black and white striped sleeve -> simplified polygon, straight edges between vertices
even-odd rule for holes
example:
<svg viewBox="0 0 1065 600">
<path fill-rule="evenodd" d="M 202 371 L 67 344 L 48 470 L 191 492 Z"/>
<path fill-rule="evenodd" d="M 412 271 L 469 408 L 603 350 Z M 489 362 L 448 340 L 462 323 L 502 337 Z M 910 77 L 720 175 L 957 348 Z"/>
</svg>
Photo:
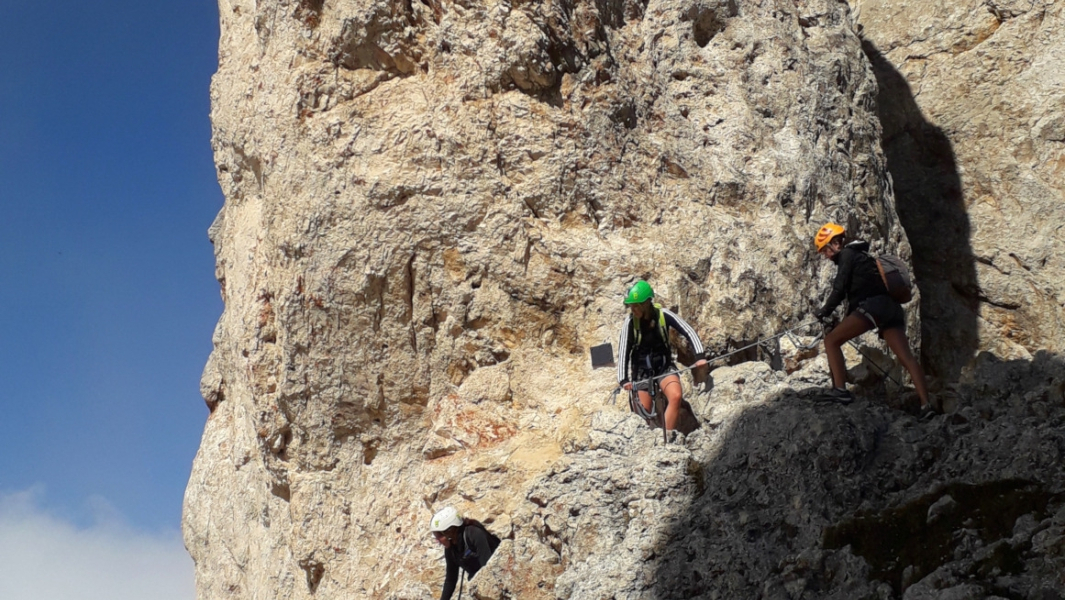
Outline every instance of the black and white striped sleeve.
<svg viewBox="0 0 1065 600">
<path fill-rule="evenodd" d="M 618 365 L 617 377 L 619 385 L 621 385 L 628 381 L 629 365 L 630 360 L 629 353 L 629 348 L 631 333 L 631 321 L 632 317 L 630 313 L 626 318 L 622 326 L 619 337 L 617 367 Z"/>
<path fill-rule="evenodd" d="M 704 358 L 704 347 L 698 335 L 692 327 L 680 317 L 667 309 L 661 308 L 668 326 L 676 330 L 687 339 L 689 346 L 695 355 L 697 359 Z"/>
</svg>

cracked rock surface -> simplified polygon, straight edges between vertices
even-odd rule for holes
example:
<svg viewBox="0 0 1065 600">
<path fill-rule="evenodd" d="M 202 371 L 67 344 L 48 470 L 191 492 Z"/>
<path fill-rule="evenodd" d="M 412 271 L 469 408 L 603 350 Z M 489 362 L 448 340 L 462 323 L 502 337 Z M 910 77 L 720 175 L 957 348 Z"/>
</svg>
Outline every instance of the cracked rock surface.
<svg viewBox="0 0 1065 600">
<path fill-rule="evenodd" d="M 785 375 L 755 361 L 713 371 L 714 387 L 693 405 L 724 408 L 734 413 L 718 423 L 704 411 L 704 426 L 677 444 L 666 445 L 633 414 L 602 413 L 592 420 L 590 434 L 559 460 L 531 489 L 521 522 L 533 525 L 516 528 L 515 547 L 545 545 L 557 550 L 556 598 L 767 598 L 776 599 L 1061 598 L 1065 592 L 1065 400 L 1065 364 L 1058 358 L 1042 352 L 1033 360 L 1001 361 L 986 353 L 980 357 L 980 374 L 959 387 L 963 409 L 922 422 L 887 403 L 879 390 L 859 390 L 857 402 L 844 406 L 813 402 L 807 392 L 814 371 Z M 471 582 L 478 598 L 522 597 L 518 557 L 503 553 Z M 741 396 L 729 387 L 745 381 Z"/>
<path fill-rule="evenodd" d="M 878 106 L 883 128 L 883 142 L 893 180 L 899 217 L 914 247 L 915 274 L 922 293 L 921 306 L 925 360 L 934 375 L 951 382 L 979 350 L 989 350 L 1004 358 L 1030 358 L 1038 349 L 1065 350 L 1065 233 L 1065 73 L 1060 57 L 1065 55 L 1065 4 L 1051 0 L 950 0 L 945 2 L 909 3 L 892 0 L 852 0 L 856 19 L 879 84 Z"/>
<path fill-rule="evenodd" d="M 1061 380 L 1057 359 L 1032 352 L 1041 338 L 1005 345 L 1013 362 L 983 357 L 948 395 L 955 414 L 921 424 L 898 409 L 910 401 L 849 354 L 862 400 L 848 407 L 815 405 L 807 389 L 827 385 L 825 359 L 783 345 L 782 371 L 773 371 L 755 350 L 713 373 L 713 386 L 684 385 L 702 427 L 673 445 L 607 398 L 614 385 L 612 369 L 591 371 L 586 349 L 617 337 L 623 293 L 636 278 L 649 278 L 663 303 L 693 324 L 712 353 L 722 353 L 807 320 L 832 274 L 809 243 L 820 223 L 836 219 L 881 250 L 911 258 L 905 211 L 893 199 L 892 145 L 882 143 L 877 64 L 855 29 L 848 4 L 826 0 L 220 0 L 219 70 L 211 85 L 213 148 L 225 204 L 210 230 L 224 307 L 200 386 L 210 412 L 186 493 L 182 527 L 202 598 L 381 598 L 419 600 L 436 596 L 444 576 L 440 550 L 425 528 L 432 511 L 453 504 L 505 539 L 492 562 L 467 588 L 476 598 L 929 597 L 945 589 L 956 595 L 1062 593 L 1051 573 L 1061 573 Z M 923 515 L 941 545 L 931 552 L 893 541 L 908 562 L 893 564 L 868 543 Z M 957 305 L 928 286 L 954 275 L 914 263 L 923 295 L 909 311 L 911 340 L 922 338 L 917 309 L 953 314 Z M 1057 291 L 1047 274 L 1061 256 L 1048 251 L 1046 268 L 1019 252 L 1023 282 Z M 1002 494 L 1023 508 L 1008 523 L 986 521 Z M 967 363 L 984 342 L 956 345 Z M 953 338 L 925 323 L 939 347 Z M 1018 320 L 1019 332 L 1045 331 Z"/>
</svg>

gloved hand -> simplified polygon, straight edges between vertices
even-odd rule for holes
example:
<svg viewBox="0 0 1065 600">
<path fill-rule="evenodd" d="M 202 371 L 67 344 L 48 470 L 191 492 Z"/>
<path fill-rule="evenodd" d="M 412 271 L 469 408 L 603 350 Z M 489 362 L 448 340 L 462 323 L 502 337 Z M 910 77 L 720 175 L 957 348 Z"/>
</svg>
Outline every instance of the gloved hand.
<svg viewBox="0 0 1065 600">
<path fill-rule="evenodd" d="M 814 313 L 816 318 L 821 324 L 826 334 L 832 331 L 838 323 L 836 319 L 833 311 L 827 312 L 822 309 L 820 309 Z"/>
<path fill-rule="evenodd" d="M 823 308 L 814 311 L 814 316 L 818 321 L 824 325 L 831 323 L 833 319 L 833 315 L 834 311 L 827 311 Z"/>
</svg>

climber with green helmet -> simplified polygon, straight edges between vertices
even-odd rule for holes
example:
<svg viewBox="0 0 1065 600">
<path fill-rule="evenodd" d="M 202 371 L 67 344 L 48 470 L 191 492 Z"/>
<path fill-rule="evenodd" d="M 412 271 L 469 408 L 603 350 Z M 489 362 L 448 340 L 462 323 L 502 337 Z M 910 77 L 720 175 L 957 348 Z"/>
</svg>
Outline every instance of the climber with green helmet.
<svg viewBox="0 0 1065 600">
<path fill-rule="evenodd" d="M 685 338 L 697 361 L 693 366 L 698 367 L 706 365 L 703 345 L 693 328 L 677 315 L 654 302 L 654 291 L 645 280 L 639 280 L 629 290 L 624 301 L 630 312 L 621 328 L 619 343 L 618 384 L 626 390 L 636 389 L 641 405 L 649 412 L 652 408 L 653 399 L 650 394 L 650 379 L 677 371 L 668 332 L 671 327 Z M 682 388 L 679 376 L 674 373 L 661 378 L 659 386 L 669 402 L 664 414 L 666 431 L 675 430 L 682 401 Z"/>
<path fill-rule="evenodd" d="M 434 515 L 431 521 L 430 529 L 438 543 L 443 546 L 446 566 L 445 581 L 440 600 L 450 600 L 459 581 L 460 568 L 468 574 L 470 579 L 485 565 L 500 543 L 500 539 L 489 531 L 479 522 L 473 519 L 464 518 L 454 507 L 445 507 Z"/>
</svg>

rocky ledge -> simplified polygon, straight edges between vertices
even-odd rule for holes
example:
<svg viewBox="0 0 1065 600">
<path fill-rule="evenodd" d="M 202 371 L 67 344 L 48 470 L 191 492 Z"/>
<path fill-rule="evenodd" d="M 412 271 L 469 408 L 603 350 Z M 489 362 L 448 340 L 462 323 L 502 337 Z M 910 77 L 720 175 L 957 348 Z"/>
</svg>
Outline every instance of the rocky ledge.
<svg viewBox="0 0 1065 600">
<path fill-rule="evenodd" d="M 863 390 L 852 405 L 828 405 L 812 400 L 807 390 L 818 383 L 819 360 L 791 376 L 754 361 L 713 371 L 713 390 L 700 392 L 693 403 L 705 425 L 676 444 L 666 444 L 634 414 L 607 411 L 593 417 L 591 430 L 533 486 L 515 520 L 512 540 L 472 582 L 473 598 L 661 598 L 860 599 L 1055 599 L 1065 597 L 1065 373 L 1061 360 L 1042 353 L 1033 360 L 999 361 L 990 355 L 981 356 L 979 375 L 953 390 L 961 410 L 922 421 L 907 414 L 905 396 L 886 400 L 883 388 Z"/>
</svg>

